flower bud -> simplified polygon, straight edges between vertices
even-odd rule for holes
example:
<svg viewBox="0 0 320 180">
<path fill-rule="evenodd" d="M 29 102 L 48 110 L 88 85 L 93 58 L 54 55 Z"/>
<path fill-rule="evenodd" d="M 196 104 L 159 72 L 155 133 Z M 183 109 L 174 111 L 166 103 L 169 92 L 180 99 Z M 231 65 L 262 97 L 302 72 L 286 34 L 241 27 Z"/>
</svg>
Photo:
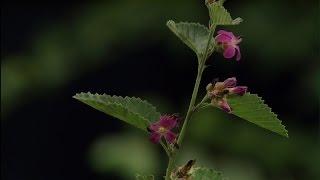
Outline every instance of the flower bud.
<svg viewBox="0 0 320 180">
<path fill-rule="evenodd" d="M 245 94 L 247 91 L 247 87 L 245 86 L 237 86 L 233 88 L 229 88 L 229 92 L 232 94 L 236 94 L 241 96 Z"/>
<path fill-rule="evenodd" d="M 231 108 L 227 102 L 227 100 L 228 96 L 234 94 L 242 96 L 243 95 L 247 92 L 247 87 L 245 86 L 236 86 L 237 82 L 236 78 L 234 77 L 230 78 L 229 78 L 222 82 L 217 82 L 213 85 L 212 83 L 208 84 L 206 88 L 207 92 L 207 96 L 211 99 L 211 102 L 213 106 L 218 107 L 227 112 L 231 112 Z"/>
<path fill-rule="evenodd" d="M 237 81 L 235 77 L 230 78 L 226 79 L 223 83 L 225 88 L 231 88 L 236 86 Z"/>
</svg>

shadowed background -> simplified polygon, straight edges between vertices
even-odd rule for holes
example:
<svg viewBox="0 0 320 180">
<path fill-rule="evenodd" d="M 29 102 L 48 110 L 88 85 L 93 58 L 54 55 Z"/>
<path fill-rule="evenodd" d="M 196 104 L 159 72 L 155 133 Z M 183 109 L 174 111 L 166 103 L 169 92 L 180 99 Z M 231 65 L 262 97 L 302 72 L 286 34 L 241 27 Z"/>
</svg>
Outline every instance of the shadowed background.
<svg viewBox="0 0 320 180">
<path fill-rule="evenodd" d="M 162 0 L 125 0 L 98 2 L 84 1 L 76 3 L 43 2 L 35 3 L 4 2 L 1 8 L 1 128 L 1 164 L 2 178 L 6 180 L 31 180 L 75 179 L 79 180 L 104 179 L 133 179 L 136 173 L 152 173 L 159 177 L 165 172 L 167 160 L 160 147 L 149 142 L 146 134 L 124 123 L 91 108 L 71 98 L 75 93 L 88 91 L 116 95 L 136 96 L 147 100 L 158 107 L 159 112 L 185 114 L 191 94 L 196 73 L 197 58 L 165 25 L 167 20 L 198 22 L 207 25 L 208 19 L 207 9 L 202 1 Z M 218 76 L 222 80 L 228 77 L 236 76 L 240 84 L 249 86 L 249 91 L 261 95 L 278 115 L 289 131 L 290 138 L 286 139 L 241 120 L 227 115 L 218 110 L 206 110 L 195 115 L 191 120 L 179 163 L 196 158 L 198 165 L 205 165 L 221 171 L 229 178 L 238 180 L 295 179 L 320 179 L 319 108 L 320 77 L 319 54 L 319 1 L 287 1 L 283 0 L 241 1 L 229 0 L 224 4 L 234 17 L 241 17 L 245 20 L 241 25 L 232 27 L 221 27 L 244 37 L 240 46 L 242 53 L 242 61 L 225 60 L 220 54 L 216 54 L 208 60 L 209 67 L 205 72 L 200 91 L 204 95 L 205 85 Z"/>
</svg>

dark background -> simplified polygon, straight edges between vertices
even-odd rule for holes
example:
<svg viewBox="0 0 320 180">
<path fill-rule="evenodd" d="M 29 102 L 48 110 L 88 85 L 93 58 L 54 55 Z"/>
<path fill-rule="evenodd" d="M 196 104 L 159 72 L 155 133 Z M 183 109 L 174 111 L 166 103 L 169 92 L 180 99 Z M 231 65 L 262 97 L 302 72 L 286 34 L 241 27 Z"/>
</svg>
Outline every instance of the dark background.
<svg viewBox="0 0 320 180">
<path fill-rule="evenodd" d="M 161 148 L 150 143 L 146 135 L 115 119 L 76 101 L 72 97 L 75 93 L 87 91 L 120 95 L 137 96 L 147 100 L 158 107 L 162 113 L 185 112 L 189 102 L 196 73 L 196 56 L 174 36 L 164 24 L 170 19 L 177 21 L 197 21 L 207 25 L 208 17 L 206 7 L 202 1 L 132 0 L 99 2 L 83 1 L 75 3 L 47 2 L 24 3 L 12 1 L 3 2 L 1 8 L 1 168 L 2 178 L 6 180 L 95 179 L 133 179 L 135 173 L 152 173 L 160 177 L 165 170 L 167 161 Z M 241 45 L 242 57 L 241 61 L 225 60 L 220 54 L 216 54 L 207 61 L 211 65 L 205 72 L 200 91 L 203 95 L 206 84 L 216 77 L 224 79 L 235 75 L 240 84 L 249 86 L 251 92 L 261 95 L 288 128 L 290 138 L 286 139 L 250 124 L 217 111 L 208 111 L 195 115 L 188 130 L 186 143 L 180 158 L 181 163 L 196 157 L 199 165 L 205 165 L 219 170 L 232 179 L 320 179 L 319 164 L 320 160 L 319 135 L 319 92 L 320 88 L 319 53 L 319 1 L 288 1 L 282 0 L 242 1 L 228 0 L 225 5 L 234 17 L 240 16 L 245 20 L 241 25 L 234 27 L 220 27 L 244 36 Z"/>
</svg>

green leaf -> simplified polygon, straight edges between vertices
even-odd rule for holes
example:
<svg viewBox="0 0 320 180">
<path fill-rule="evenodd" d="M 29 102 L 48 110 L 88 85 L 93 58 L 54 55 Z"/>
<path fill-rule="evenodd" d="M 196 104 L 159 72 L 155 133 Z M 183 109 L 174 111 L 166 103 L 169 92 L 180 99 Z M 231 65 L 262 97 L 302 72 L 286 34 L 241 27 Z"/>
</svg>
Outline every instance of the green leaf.
<svg viewBox="0 0 320 180">
<path fill-rule="evenodd" d="M 176 35 L 190 48 L 196 53 L 198 57 L 199 57 L 205 54 L 206 49 L 208 42 L 210 33 L 208 28 L 198 23 L 191 23 L 185 22 L 175 23 L 174 21 L 170 20 L 167 23 L 167 25 L 172 32 Z M 214 41 L 212 41 L 211 46 L 210 48 L 209 46 L 209 55 L 211 50 L 212 52 L 214 45 Z"/>
<path fill-rule="evenodd" d="M 241 118 L 257 125 L 261 127 L 269 130 L 279 134 L 283 136 L 288 137 L 288 133 L 284 125 L 282 125 L 280 120 L 278 119 L 276 114 L 272 112 L 271 108 L 266 105 L 262 99 L 262 98 L 255 94 L 246 93 L 244 96 L 233 96 L 229 98 L 228 97 L 228 102 L 232 109 L 232 114 L 233 114 Z"/>
<path fill-rule="evenodd" d="M 136 176 L 136 180 L 154 180 L 154 176 L 152 175 L 141 175 L 137 174 Z"/>
<path fill-rule="evenodd" d="M 135 97 L 128 97 L 112 96 L 104 94 L 102 95 L 96 94 L 92 94 L 90 92 L 86 93 L 79 93 L 72 97 L 96 109 L 126 122 L 136 127 L 146 131 L 146 129 L 150 122 L 157 120 L 160 116 L 160 113 L 156 111 L 156 108 L 150 104 L 148 102 Z"/>
<path fill-rule="evenodd" d="M 220 0 L 207 5 L 207 6 L 209 10 L 210 20 L 213 25 L 235 25 L 240 24 L 243 20 L 239 17 L 233 20 L 230 14 L 223 6 L 223 1 Z"/>
<path fill-rule="evenodd" d="M 225 179 L 220 172 L 215 171 L 211 169 L 200 167 L 196 168 L 195 167 L 192 171 L 190 178 L 190 180 L 225 180 Z"/>
<path fill-rule="evenodd" d="M 195 163 L 195 160 L 189 160 L 186 164 L 182 166 L 177 168 L 176 170 L 172 172 L 171 177 L 172 180 L 185 180 L 183 179 L 190 180 L 225 180 L 225 179 L 220 172 L 214 171 L 214 170 L 202 167 L 193 167 Z"/>
</svg>

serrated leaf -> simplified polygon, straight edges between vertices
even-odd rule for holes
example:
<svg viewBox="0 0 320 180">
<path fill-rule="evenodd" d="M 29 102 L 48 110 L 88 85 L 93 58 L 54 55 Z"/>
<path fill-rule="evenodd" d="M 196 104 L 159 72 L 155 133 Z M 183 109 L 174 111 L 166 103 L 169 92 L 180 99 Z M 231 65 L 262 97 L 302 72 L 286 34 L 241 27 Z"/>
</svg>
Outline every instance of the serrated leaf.
<svg viewBox="0 0 320 180">
<path fill-rule="evenodd" d="M 198 23 L 193 23 L 183 22 L 175 23 L 174 21 L 170 20 L 167 23 L 167 25 L 172 32 L 176 35 L 189 47 L 196 53 L 198 57 L 199 57 L 205 54 L 206 49 L 208 42 L 210 33 L 208 28 Z M 209 49 L 212 50 L 214 45 L 214 41 L 212 41 L 212 42 Z"/>
<path fill-rule="evenodd" d="M 257 125 L 261 127 L 269 130 L 279 134 L 283 136 L 288 137 L 288 133 L 284 125 L 282 125 L 280 120 L 278 119 L 276 114 L 272 112 L 271 108 L 267 105 L 266 105 L 262 99 L 262 98 L 255 94 L 246 93 L 244 96 L 235 96 L 228 98 L 228 102 L 232 109 L 232 114 L 233 114 L 241 118 Z"/>
<path fill-rule="evenodd" d="M 137 174 L 136 176 L 136 180 L 154 180 L 154 176 L 152 175 L 143 175 Z"/>
<path fill-rule="evenodd" d="M 220 172 L 211 169 L 200 167 L 196 168 L 194 168 L 191 174 L 190 179 L 191 180 L 226 180 Z"/>
<path fill-rule="evenodd" d="M 213 25 L 235 25 L 240 24 L 243 20 L 239 17 L 233 20 L 230 14 L 223 6 L 223 1 L 219 0 L 221 1 L 214 2 L 210 4 L 208 4 L 209 13 L 210 17 L 210 20 Z"/>
<path fill-rule="evenodd" d="M 107 114 L 117 118 L 145 131 L 150 122 L 157 120 L 160 116 L 160 113 L 156 111 L 156 108 L 150 104 L 148 102 L 135 97 L 130 97 L 112 96 L 104 94 L 102 95 L 96 94 L 91 94 L 90 92 L 86 93 L 79 93 L 72 97 L 94 108 Z"/>
</svg>

